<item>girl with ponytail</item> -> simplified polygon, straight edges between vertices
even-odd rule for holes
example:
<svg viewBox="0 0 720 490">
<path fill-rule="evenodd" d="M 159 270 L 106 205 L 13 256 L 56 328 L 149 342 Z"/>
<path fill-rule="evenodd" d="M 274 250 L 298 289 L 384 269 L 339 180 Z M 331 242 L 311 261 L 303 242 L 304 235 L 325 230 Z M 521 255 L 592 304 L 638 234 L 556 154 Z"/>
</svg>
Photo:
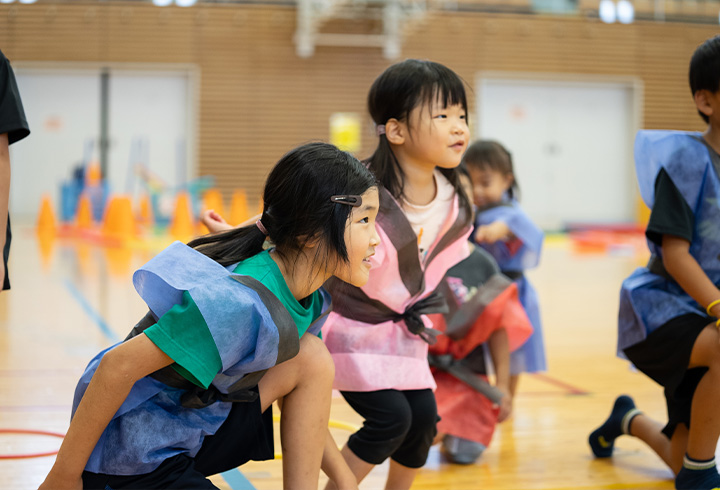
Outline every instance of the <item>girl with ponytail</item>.
<svg viewBox="0 0 720 490">
<path fill-rule="evenodd" d="M 177 241 L 133 274 L 133 283 L 150 310 L 124 341 L 101 352 L 90 363 L 76 388 L 72 421 L 55 463 L 40 489 L 216 488 L 207 477 L 236 467 L 247 461 L 274 458 L 272 404 L 276 399 L 282 407 L 283 480 L 285 488 L 317 488 L 320 467 L 341 488 L 357 489 L 356 478 L 344 461 L 327 429 L 334 372 L 331 356 L 317 335 L 329 308 L 329 296 L 320 287 L 331 276 L 360 287 L 368 281 L 371 256 L 379 242 L 374 223 L 379 207 L 378 189 L 373 175 L 353 156 L 325 143 L 310 143 L 290 151 L 276 165 L 265 183 L 263 215 L 254 224 L 192 241 L 187 246 Z"/>
</svg>

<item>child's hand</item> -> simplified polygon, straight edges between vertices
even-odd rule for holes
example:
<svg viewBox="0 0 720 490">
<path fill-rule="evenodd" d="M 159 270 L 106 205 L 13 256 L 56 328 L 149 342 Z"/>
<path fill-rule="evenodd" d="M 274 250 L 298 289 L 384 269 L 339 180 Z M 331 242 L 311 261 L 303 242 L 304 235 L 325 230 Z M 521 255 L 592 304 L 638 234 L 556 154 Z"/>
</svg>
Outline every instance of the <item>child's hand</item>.
<svg viewBox="0 0 720 490">
<path fill-rule="evenodd" d="M 502 422 L 509 418 L 512 412 L 512 408 L 513 398 L 509 391 L 500 387 L 497 387 L 503 392 L 503 396 L 500 401 L 500 402 L 497 406 L 499 407 L 498 422 Z"/>
<path fill-rule="evenodd" d="M 484 243 L 492 244 L 498 241 L 503 241 L 508 239 L 511 235 L 508 227 L 503 221 L 497 221 L 487 225 L 479 226 L 475 232 L 474 241 L 479 244 Z"/>
<path fill-rule="evenodd" d="M 201 217 L 201 221 L 208 229 L 212 233 L 229 230 L 233 227 L 225 221 L 220 215 L 213 210 L 207 210 L 202 213 Z"/>
</svg>

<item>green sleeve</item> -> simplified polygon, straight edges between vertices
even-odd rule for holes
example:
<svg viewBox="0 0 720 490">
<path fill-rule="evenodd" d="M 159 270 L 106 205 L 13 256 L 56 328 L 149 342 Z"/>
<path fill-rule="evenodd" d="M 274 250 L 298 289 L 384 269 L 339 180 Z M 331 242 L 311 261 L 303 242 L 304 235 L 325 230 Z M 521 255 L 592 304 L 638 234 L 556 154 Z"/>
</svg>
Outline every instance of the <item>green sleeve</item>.
<svg viewBox="0 0 720 490">
<path fill-rule="evenodd" d="M 222 369 L 222 361 L 211 333 L 200 311 L 189 293 L 184 291 L 182 303 L 174 306 L 153 325 L 144 331 L 145 335 L 159 348 L 176 362 L 171 367 L 188 380 L 197 385 L 208 388 L 214 378 Z"/>
</svg>

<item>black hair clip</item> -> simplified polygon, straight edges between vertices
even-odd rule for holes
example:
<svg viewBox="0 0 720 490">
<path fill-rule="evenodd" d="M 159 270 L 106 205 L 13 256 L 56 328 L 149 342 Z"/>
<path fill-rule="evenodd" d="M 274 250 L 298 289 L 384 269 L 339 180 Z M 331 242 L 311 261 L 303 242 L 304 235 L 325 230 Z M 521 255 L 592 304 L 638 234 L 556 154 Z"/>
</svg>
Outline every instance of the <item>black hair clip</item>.
<svg viewBox="0 0 720 490">
<path fill-rule="evenodd" d="M 336 195 L 331 197 L 330 199 L 332 202 L 349 205 L 353 207 L 358 207 L 362 205 L 362 197 L 358 195 Z"/>
</svg>

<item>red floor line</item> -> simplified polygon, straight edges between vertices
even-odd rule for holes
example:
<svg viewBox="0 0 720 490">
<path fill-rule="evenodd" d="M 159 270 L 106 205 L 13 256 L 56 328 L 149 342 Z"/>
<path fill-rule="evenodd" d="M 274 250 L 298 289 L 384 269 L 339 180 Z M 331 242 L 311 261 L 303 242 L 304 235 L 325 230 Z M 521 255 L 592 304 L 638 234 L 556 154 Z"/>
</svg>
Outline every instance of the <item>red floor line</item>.
<svg viewBox="0 0 720 490">
<path fill-rule="evenodd" d="M 561 388 L 565 390 L 570 394 L 575 395 L 586 395 L 590 393 L 589 391 L 583 390 L 567 383 L 554 378 L 542 373 L 531 373 L 534 377 L 541 380 L 553 385 Z"/>
</svg>

